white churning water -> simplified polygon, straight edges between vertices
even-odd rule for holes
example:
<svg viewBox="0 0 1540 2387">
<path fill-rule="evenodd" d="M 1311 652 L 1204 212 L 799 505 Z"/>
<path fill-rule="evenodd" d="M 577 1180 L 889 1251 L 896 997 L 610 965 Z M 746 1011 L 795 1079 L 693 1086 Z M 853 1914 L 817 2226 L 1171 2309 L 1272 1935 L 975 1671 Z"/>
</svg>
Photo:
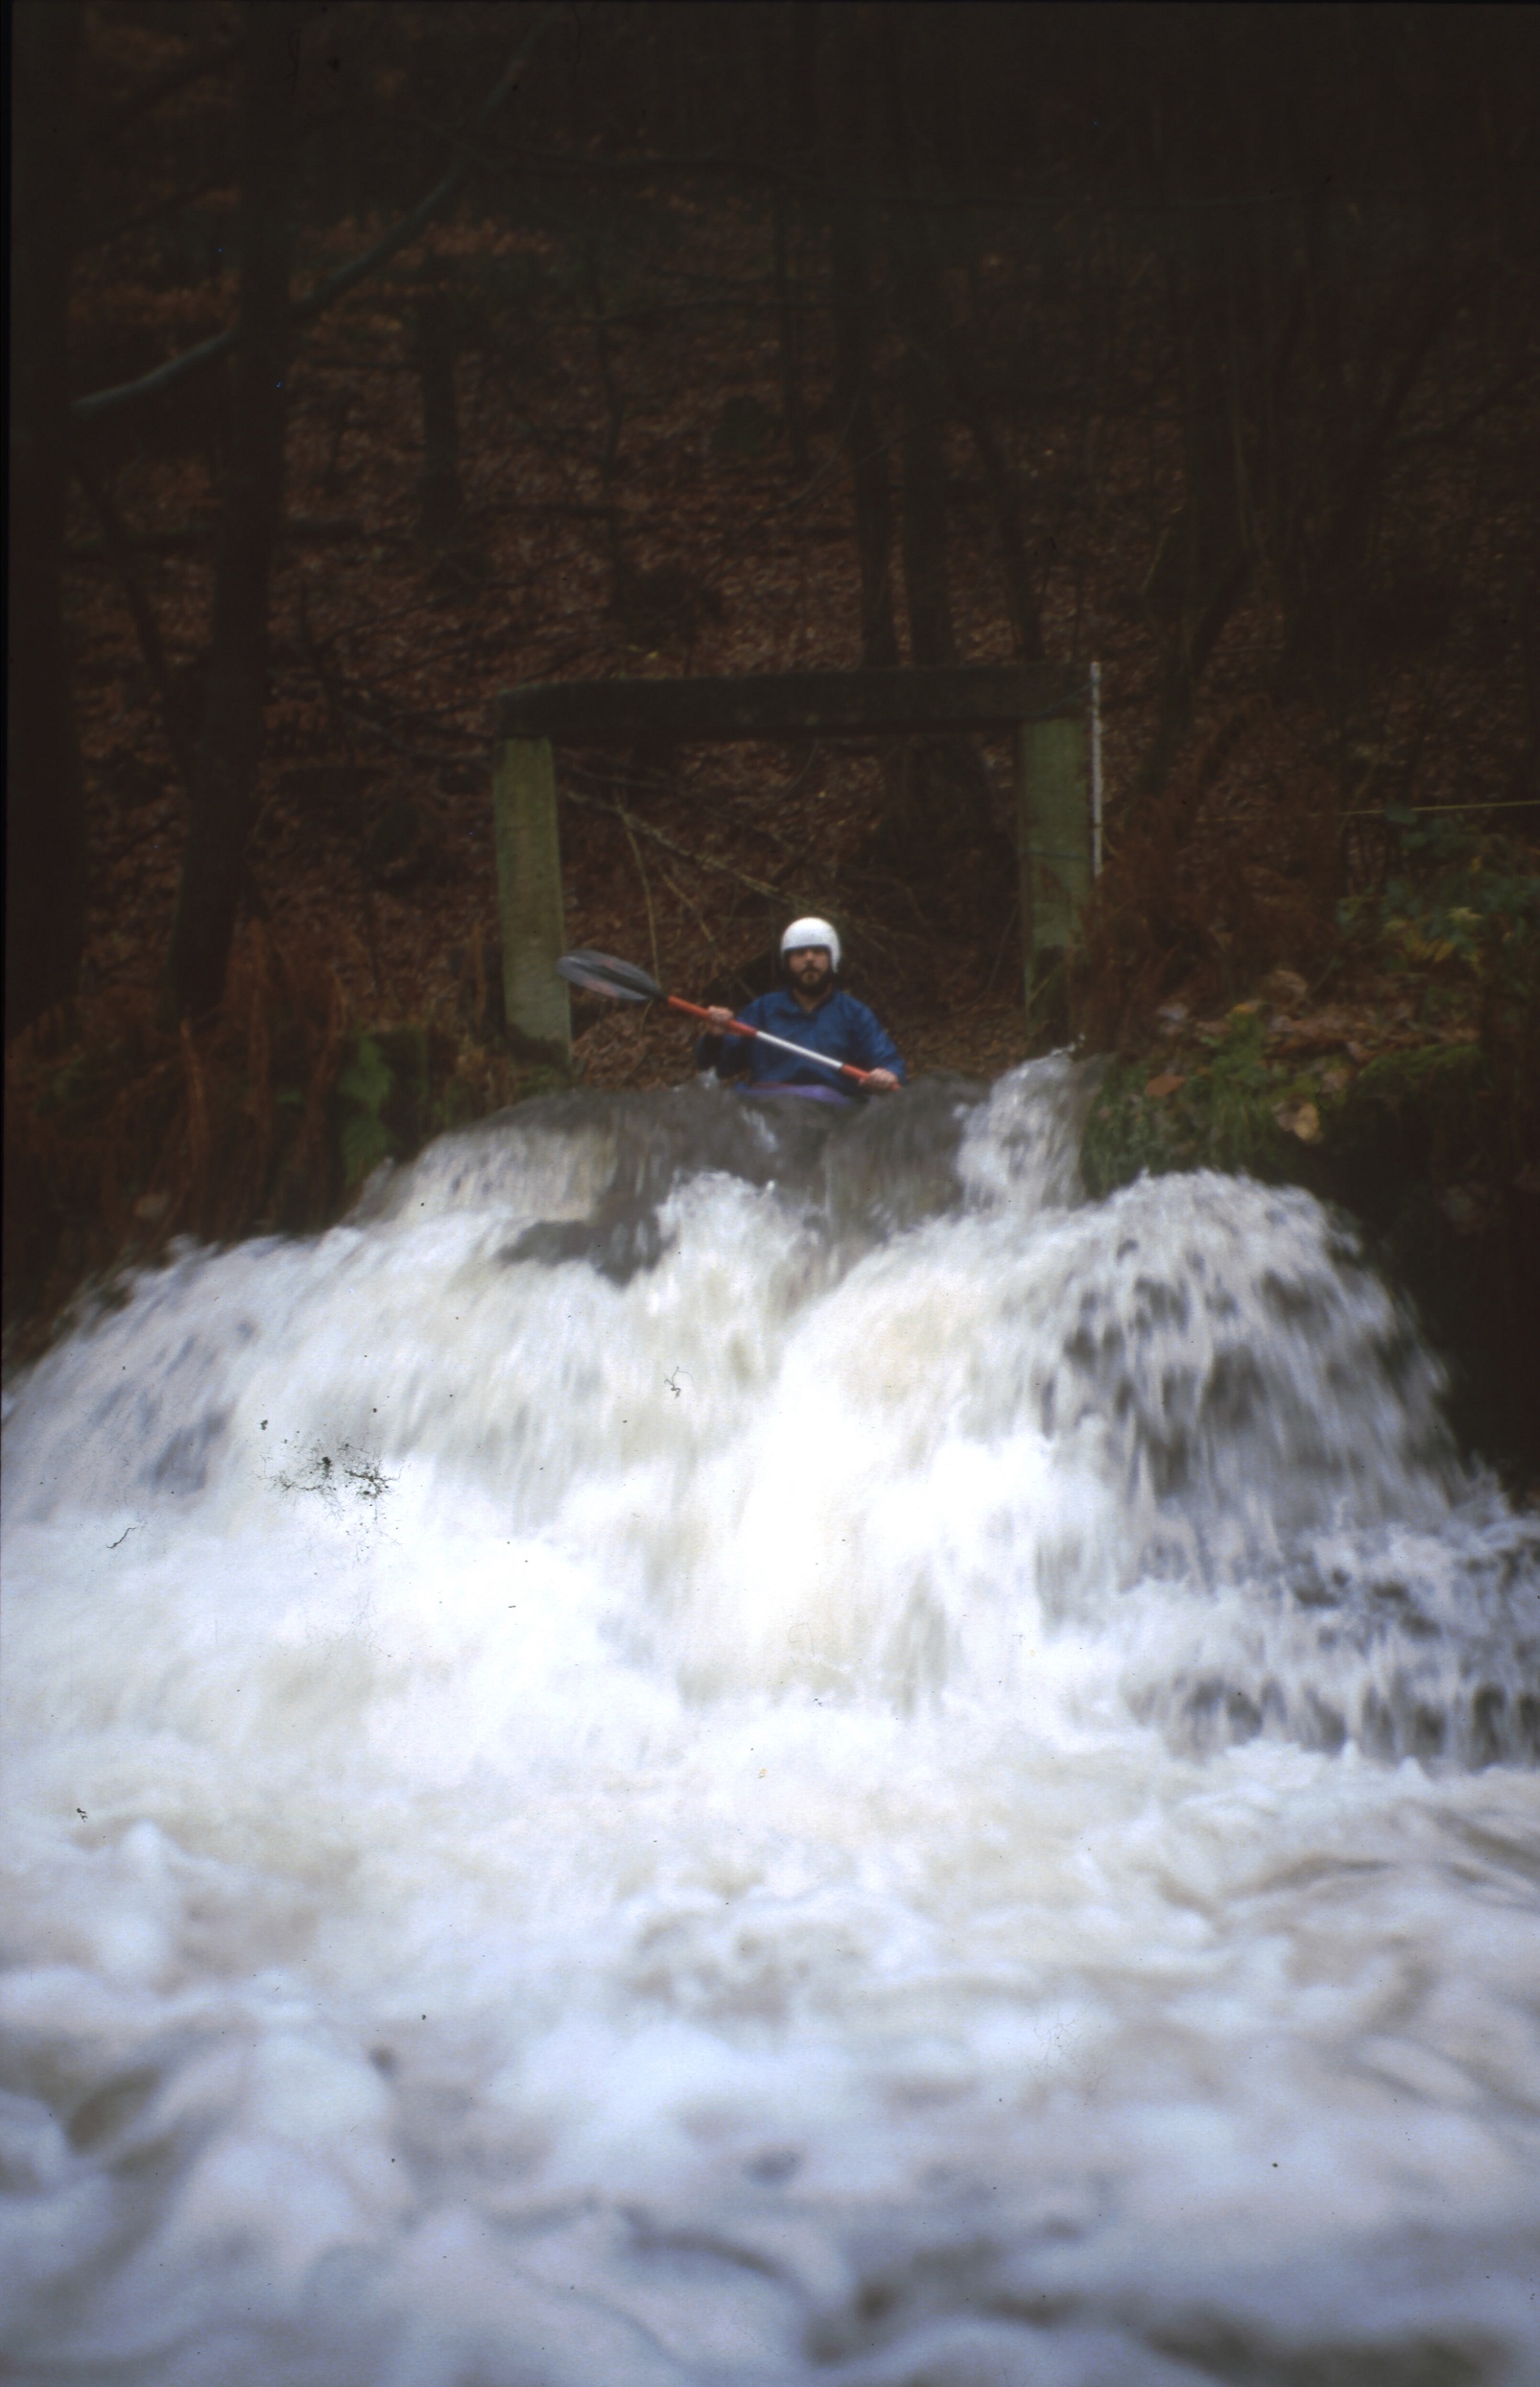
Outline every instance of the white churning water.
<svg viewBox="0 0 1540 2387">
<path fill-rule="evenodd" d="M 321 1240 L 183 1253 L 13 1386 L 6 1437 L 4 2160 L 1 2369 L 31 2387 L 1143 2387 L 1186 2381 L 1438 2387 L 1540 2378 L 1540 1553 L 1534 1528 L 1459 1470 L 1440 1422 L 1437 1372 L 1344 1230 L 1304 1195 L 1210 1176 L 1145 1182 L 1093 1205 L 1077 1182 L 1084 1076 L 1054 1060 L 981 1088 L 934 1081 L 859 1118 L 710 1094 L 558 1098 L 438 1143 Z"/>
</svg>

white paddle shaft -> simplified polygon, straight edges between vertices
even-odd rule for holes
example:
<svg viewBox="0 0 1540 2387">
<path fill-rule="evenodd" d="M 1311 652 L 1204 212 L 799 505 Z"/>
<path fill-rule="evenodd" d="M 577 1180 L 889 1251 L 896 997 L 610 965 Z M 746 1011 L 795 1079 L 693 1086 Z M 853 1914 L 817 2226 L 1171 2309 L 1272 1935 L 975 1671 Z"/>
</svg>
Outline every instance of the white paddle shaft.
<svg viewBox="0 0 1540 2387">
<path fill-rule="evenodd" d="M 829 1068 L 860 1085 L 868 1084 L 872 1074 L 851 1064 L 799 1046 L 770 1032 L 734 1019 L 730 1029 L 719 1033 L 730 1033 L 760 1040 L 801 1059 Z M 675 996 L 665 997 L 670 1007 L 710 1023 L 710 1012 Z"/>
</svg>

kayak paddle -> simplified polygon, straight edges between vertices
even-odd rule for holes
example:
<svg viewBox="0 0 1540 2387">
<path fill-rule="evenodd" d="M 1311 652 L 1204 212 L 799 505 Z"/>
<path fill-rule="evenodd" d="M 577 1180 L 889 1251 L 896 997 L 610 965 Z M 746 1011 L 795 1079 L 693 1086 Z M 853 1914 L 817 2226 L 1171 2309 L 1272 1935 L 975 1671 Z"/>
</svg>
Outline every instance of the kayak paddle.
<svg viewBox="0 0 1540 2387">
<path fill-rule="evenodd" d="M 569 983 L 614 999 L 638 1002 L 656 1000 L 680 1013 L 709 1023 L 710 1012 L 669 993 L 638 967 L 592 949 L 580 949 L 557 960 L 557 972 Z M 803 1047 L 735 1018 L 729 1033 L 758 1040 L 830 1070 L 863 1088 L 870 1084 L 871 1073 Z"/>
</svg>

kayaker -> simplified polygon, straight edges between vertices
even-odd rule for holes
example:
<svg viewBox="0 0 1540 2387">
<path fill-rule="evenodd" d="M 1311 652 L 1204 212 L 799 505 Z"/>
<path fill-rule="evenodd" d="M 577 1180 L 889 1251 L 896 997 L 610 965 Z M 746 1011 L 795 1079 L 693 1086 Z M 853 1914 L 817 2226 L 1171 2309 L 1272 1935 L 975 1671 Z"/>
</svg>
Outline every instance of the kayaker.
<svg viewBox="0 0 1540 2387">
<path fill-rule="evenodd" d="M 870 1009 L 837 985 L 841 948 L 837 931 L 825 919 L 805 916 L 788 924 L 779 944 L 786 986 L 753 999 L 739 1014 L 746 1023 L 868 1071 L 872 1089 L 891 1093 L 906 1083 L 906 1073 L 898 1050 Z M 731 1033 L 734 1013 L 716 1005 L 708 1012 L 712 1029 L 697 1041 L 696 1063 L 750 1095 L 799 1095 L 843 1104 L 848 1101 L 833 1072 L 821 1072 L 817 1064 Z"/>
</svg>

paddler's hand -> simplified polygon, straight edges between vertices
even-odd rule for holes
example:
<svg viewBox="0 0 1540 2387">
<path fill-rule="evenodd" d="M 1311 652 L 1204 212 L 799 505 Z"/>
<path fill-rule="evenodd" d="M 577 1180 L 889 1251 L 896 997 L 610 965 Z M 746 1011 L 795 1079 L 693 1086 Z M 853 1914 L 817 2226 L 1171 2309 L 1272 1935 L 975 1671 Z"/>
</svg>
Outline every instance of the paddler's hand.
<svg viewBox="0 0 1540 2387">
<path fill-rule="evenodd" d="M 707 1017 L 711 1031 L 719 1035 L 731 1032 L 734 1024 L 734 1014 L 729 1009 L 720 1006 L 709 1007 Z"/>
<path fill-rule="evenodd" d="M 893 1073 L 886 1069 L 879 1068 L 868 1073 L 866 1083 L 869 1088 L 886 1093 L 898 1090 L 900 1082 Z"/>
</svg>

